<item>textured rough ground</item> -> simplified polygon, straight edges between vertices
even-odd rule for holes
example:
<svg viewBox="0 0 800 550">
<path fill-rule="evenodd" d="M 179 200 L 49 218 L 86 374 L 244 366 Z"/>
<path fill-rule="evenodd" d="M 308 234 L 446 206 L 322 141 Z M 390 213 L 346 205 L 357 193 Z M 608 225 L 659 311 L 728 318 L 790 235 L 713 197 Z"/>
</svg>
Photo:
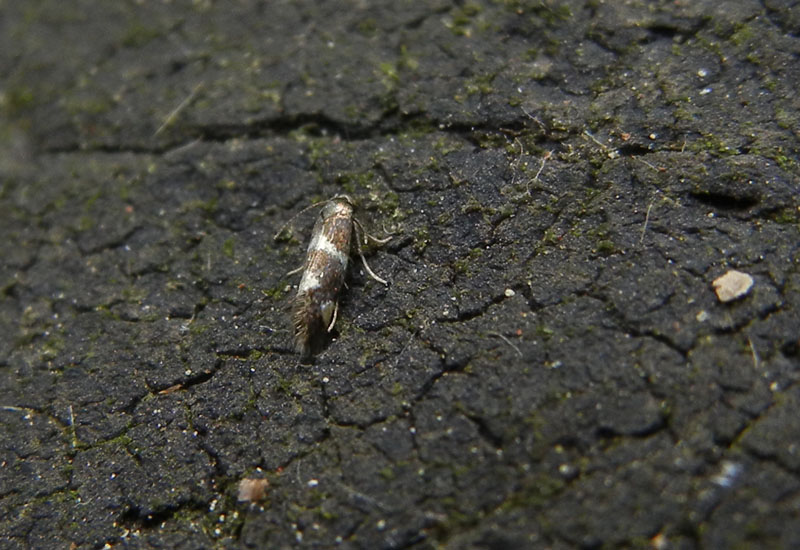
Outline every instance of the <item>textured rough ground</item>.
<svg viewBox="0 0 800 550">
<path fill-rule="evenodd" d="M 555 548 L 795 548 L 800 546 L 800 269 L 800 95 L 800 7 L 793 0 L 660 2 L 572 0 L 309 2 L 0 2 L 0 458 L 0 536 L 2 548 Z M 292 355 L 287 310 L 294 278 L 284 275 L 301 262 L 313 214 L 299 217 L 281 241 L 271 236 L 303 207 L 343 191 L 359 199 L 361 219 L 374 234 L 395 233 L 390 244 L 369 250 L 372 269 L 392 281 L 387 290 L 354 265 L 333 339 L 311 366 Z M 710 283 L 731 268 L 748 273 L 756 282 L 747 297 L 720 304 Z M 267 498 L 255 504 L 237 502 L 238 484 L 244 478 L 267 478 Z"/>
</svg>

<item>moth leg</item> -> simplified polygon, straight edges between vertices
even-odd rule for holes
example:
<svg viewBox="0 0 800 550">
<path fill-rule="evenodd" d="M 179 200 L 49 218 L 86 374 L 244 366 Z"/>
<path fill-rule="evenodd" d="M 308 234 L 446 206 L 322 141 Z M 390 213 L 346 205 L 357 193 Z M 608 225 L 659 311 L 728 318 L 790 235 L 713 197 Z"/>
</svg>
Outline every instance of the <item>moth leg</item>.
<svg viewBox="0 0 800 550">
<path fill-rule="evenodd" d="M 374 242 L 380 244 L 384 244 L 388 242 L 392 239 L 392 234 L 383 239 L 379 239 L 370 234 L 364 230 L 363 226 L 358 220 L 354 218 L 354 222 L 356 226 L 360 229 L 363 234 L 365 238 L 365 245 L 368 238 Z"/>
<path fill-rule="evenodd" d="M 391 235 L 383 239 L 379 239 L 371 235 L 365 231 L 364 234 L 366 238 L 370 239 L 379 244 L 384 244 L 388 242 L 392 239 Z"/>
<path fill-rule="evenodd" d="M 293 275 L 299 273 L 304 270 L 305 266 L 305 264 L 304 264 L 299 267 L 286 273 L 285 276 L 288 277 Z"/>
<path fill-rule="evenodd" d="M 337 319 L 338 311 L 338 301 L 335 303 L 331 321 L 328 327 L 327 328 L 327 332 L 331 332 L 334 326 Z"/>
<path fill-rule="evenodd" d="M 356 240 L 357 247 L 357 251 L 368 274 L 375 280 L 383 284 L 388 286 L 388 282 L 375 274 L 370 268 L 367 263 L 362 251 L 361 243 L 361 239 L 359 237 L 359 231 L 363 231 L 363 229 L 359 223 L 356 223 L 354 232 Z"/>
</svg>

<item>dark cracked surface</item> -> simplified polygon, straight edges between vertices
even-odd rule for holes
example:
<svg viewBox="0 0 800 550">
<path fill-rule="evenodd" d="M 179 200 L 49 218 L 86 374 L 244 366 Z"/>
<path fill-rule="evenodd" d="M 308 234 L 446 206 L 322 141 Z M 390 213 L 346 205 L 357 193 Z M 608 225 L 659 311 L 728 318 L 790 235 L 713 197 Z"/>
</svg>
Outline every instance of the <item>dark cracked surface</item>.
<svg viewBox="0 0 800 550">
<path fill-rule="evenodd" d="M 0 546 L 4 548 L 292 548 L 424 549 L 621 548 L 800 548 L 800 120 L 800 4 L 793 0 L 660 2 L 573 0 L 308 2 L 0 2 L 0 405 Z M 292 352 L 287 309 L 313 215 L 300 216 L 282 241 L 271 236 L 306 205 L 344 191 L 359 200 L 359 217 L 373 234 L 395 234 L 389 245 L 369 248 L 371 268 L 392 282 L 384 289 L 354 263 L 333 338 L 312 365 L 302 364 Z M 755 279 L 748 296 L 720 304 L 710 283 L 734 267 Z M 236 500 L 241 479 L 268 479 L 266 496 L 255 504 Z"/>
</svg>

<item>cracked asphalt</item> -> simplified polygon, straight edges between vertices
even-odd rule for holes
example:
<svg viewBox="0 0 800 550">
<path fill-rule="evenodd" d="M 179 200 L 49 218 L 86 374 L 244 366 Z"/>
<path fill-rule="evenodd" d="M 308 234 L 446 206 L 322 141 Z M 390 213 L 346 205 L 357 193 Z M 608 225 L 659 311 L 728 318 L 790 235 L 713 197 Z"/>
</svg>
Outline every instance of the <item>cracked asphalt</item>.
<svg viewBox="0 0 800 550">
<path fill-rule="evenodd" d="M 800 123 L 800 10 L 794 0 L 664 2 L 569 0 L 174 2 L 59 2 L 0 3 L 0 470 L 0 548 L 67 548 L 642 549 L 800 548 Z M 358 200 L 358 217 L 370 233 L 394 238 L 366 250 L 371 268 L 391 283 L 379 285 L 354 260 L 330 340 L 310 365 L 292 353 L 289 307 L 315 214 L 302 209 L 344 191 Z M 720 303 L 711 282 L 732 268 L 755 279 L 746 297 Z M 241 481 L 267 479 L 263 499 L 239 501 Z"/>
</svg>

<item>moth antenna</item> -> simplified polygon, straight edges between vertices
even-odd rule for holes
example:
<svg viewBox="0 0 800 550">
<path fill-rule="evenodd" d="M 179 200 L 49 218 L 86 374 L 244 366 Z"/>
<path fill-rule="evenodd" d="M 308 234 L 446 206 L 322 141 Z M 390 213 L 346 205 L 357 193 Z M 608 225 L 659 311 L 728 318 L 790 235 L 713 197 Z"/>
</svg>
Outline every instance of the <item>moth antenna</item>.
<svg viewBox="0 0 800 550">
<path fill-rule="evenodd" d="M 288 221 L 283 224 L 273 237 L 273 240 L 277 240 L 281 233 L 300 216 L 307 211 L 324 205 L 331 201 L 327 200 L 325 201 L 321 201 L 315 204 L 310 205 L 304 208 L 300 211 L 291 217 Z"/>
</svg>

